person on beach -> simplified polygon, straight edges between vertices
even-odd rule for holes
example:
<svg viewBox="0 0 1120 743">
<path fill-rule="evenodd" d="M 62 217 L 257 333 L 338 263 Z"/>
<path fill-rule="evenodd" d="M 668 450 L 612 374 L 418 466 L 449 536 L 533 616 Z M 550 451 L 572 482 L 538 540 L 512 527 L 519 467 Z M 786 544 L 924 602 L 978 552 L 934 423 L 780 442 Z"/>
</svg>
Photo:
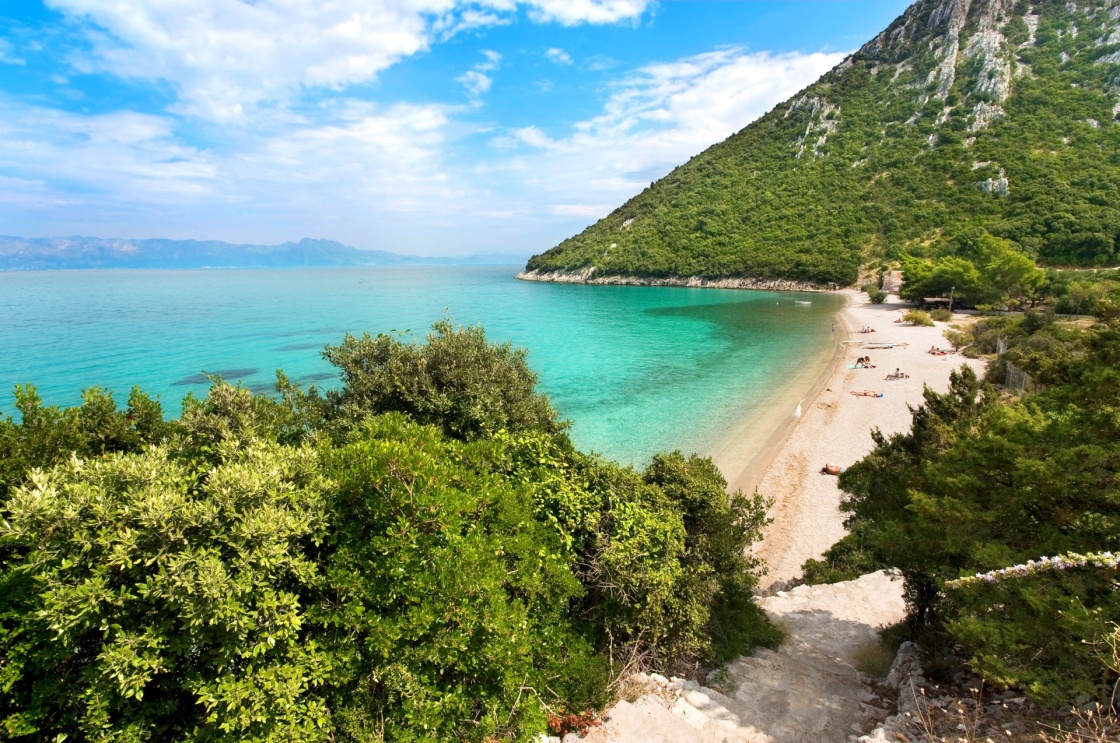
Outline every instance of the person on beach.
<svg viewBox="0 0 1120 743">
<path fill-rule="evenodd" d="M 869 390 L 865 390 L 859 391 L 852 390 L 851 393 L 855 396 L 859 396 L 880 398 L 884 397 L 884 393 Z"/>
<path fill-rule="evenodd" d="M 889 374 L 884 378 L 887 380 L 897 380 L 907 378 L 909 378 L 909 375 L 901 372 L 897 367 L 895 373 Z"/>
</svg>

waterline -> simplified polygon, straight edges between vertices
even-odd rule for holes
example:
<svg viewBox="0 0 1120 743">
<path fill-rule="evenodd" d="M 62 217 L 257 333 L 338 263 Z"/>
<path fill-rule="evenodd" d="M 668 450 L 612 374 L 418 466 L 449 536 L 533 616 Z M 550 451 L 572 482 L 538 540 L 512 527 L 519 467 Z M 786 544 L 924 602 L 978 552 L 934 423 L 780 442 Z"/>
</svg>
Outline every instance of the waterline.
<svg viewBox="0 0 1120 743">
<path fill-rule="evenodd" d="M 206 394 L 205 373 L 223 372 L 257 391 L 270 391 L 275 369 L 282 368 L 293 380 L 330 387 L 338 378 L 318 352 L 326 343 L 338 343 L 346 332 L 396 332 L 421 338 L 433 322 L 449 316 L 456 324 L 483 324 L 490 340 L 528 348 L 530 365 L 540 373 L 541 385 L 563 416 L 572 420 L 575 444 L 627 463 L 641 464 L 657 451 L 676 448 L 715 455 L 740 427 L 764 428 L 768 406 L 780 404 L 791 384 L 820 364 L 820 354 L 831 347 L 830 324 L 844 301 L 838 296 L 707 289 L 582 286 L 520 282 L 514 279 L 517 267 L 396 267 L 350 269 L 170 271 L 74 271 L 0 274 L 0 315 L 9 319 L 0 329 L 0 409 L 11 411 L 12 385 L 31 381 L 49 404 L 77 405 L 82 388 L 98 385 L 115 390 L 121 403 L 134 383 L 160 397 L 168 413 L 177 415 L 185 393 Z"/>
</svg>

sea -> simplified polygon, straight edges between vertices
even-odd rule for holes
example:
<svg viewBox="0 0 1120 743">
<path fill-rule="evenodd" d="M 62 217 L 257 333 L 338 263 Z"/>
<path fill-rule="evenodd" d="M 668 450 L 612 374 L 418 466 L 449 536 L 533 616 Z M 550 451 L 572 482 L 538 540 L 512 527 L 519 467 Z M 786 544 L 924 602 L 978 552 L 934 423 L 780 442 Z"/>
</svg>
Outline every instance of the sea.
<svg viewBox="0 0 1120 743">
<path fill-rule="evenodd" d="M 519 266 L 191 270 L 109 270 L 0 272 L 0 415 L 15 415 L 13 385 L 31 383 L 48 405 L 79 405 L 83 389 L 96 386 L 113 391 L 122 407 L 134 385 L 159 398 L 168 416 L 177 416 L 186 393 L 204 396 L 214 373 L 263 394 L 272 391 L 277 369 L 304 385 L 332 388 L 341 384 L 335 369 L 321 357 L 324 345 L 340 343 L 346 334 L 392 333 L 421 343 L 432 324 L 446 317 L 458 325 L 483 325 L 489 341 L 524 347 L 544 393 L 572 425 L 571 435 L 578 448 L 641 467 L 656 452 L 676 450 L 719 456 L 756 449 L 792 418 L 837 346 L 832 324 L 844 298 L 829 294 L 678 288 L 550 284 L 515 280 Z"/>
</svg>

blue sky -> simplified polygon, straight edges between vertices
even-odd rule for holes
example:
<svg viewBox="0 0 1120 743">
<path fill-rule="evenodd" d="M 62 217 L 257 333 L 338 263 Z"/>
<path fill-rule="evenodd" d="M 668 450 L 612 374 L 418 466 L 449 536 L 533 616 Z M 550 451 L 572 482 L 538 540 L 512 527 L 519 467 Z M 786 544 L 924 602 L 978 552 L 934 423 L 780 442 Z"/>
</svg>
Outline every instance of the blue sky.
<svg viewBox="0 0 1120 743">
<path fill-rule="evenodd" d="M 0 234 L 35 236 L 167 237 L 274 243 L 310 236 L 334 239 L 359 247 L 435 256 L 481 252 L 537 253 L 590 224 L 681 162 L 735 132 L 818 77 L 889 24 L 908 4 L 901 0 L 803 0 L 179 0 L 10 0 L 0 5 Z"/>
</svg>

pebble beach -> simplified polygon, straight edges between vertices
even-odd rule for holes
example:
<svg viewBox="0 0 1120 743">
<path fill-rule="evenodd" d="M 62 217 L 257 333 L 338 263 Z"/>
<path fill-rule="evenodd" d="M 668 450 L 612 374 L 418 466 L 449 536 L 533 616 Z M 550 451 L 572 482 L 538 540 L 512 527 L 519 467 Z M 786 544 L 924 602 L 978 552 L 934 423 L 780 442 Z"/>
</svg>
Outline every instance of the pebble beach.
<svg viewBox="0 0 1120 743">
<path fill-rule="evenodd" d="M 917 327 L 894 322 L 910 307 L 892 295 L 885 304 L 871 304 L 864 293 L 850 290 L 843 292 L 849 300 L 836 321 L 837 352 L 809 398 L 801 403 L 801 415 L 788 426 L 766 466 L 731 479 L 730 489 L 754 489 L 775 500 L 770 514 L 773 520 L 756 552 L 768 566 L 760 584 L 762 588 L 800 577 L 802 564 L 809 558 L 818 558 L 845 534 L 838 478 L 821 472 L 826 464 L 848 467 L 873 449 L 872 430 L 877 428 L 887 435 L 908 430 L 911 423 L 910 406 L 922 405 L 925 386 L 942 393 L 948 389 L 951 371 L 966 363 L 982 375 L 984 362 L 956 354 L 932 355 L 930 348 L 951 349 L 943 333 L 950 323 L 936 323 L 934 327 Z M 873 368 L 852 368 L 860 357 L 870 356 Z M 885 379 L 897 369 L 907 376 L 897 379 Z M 882 397 L 852 395 L 864 391 L 882 393 Z M 859 332 L 866 327 L 875 332 Z"/>
</svg>

